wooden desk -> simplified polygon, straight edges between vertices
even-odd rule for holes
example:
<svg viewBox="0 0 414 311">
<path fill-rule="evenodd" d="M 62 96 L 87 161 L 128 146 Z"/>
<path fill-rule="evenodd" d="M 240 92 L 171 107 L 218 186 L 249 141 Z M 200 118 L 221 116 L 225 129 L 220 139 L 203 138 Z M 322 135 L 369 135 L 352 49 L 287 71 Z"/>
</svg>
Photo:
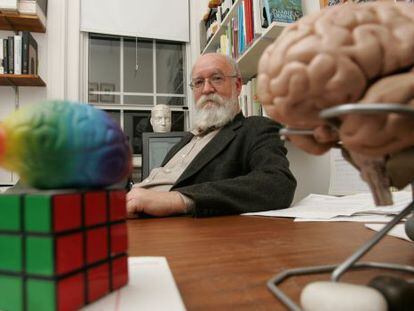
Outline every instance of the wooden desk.
<svg viewBox="0 0 414 311">
<path fill-rule="evenodd" d="M 238 216 L 198 219 L 183 217 L 156 219 L 128 220 L 129 246 L 129 255 L 134 256 L 166 256 L 186 306 L 188 310 L 284 310 L 284 308 L 267 288 L 266 283 L 271 277 L 285 269 L 314 265 L 336 264 L 342 261 L 371 236 L 375 233 L 363 227 L 362 223 L 295 223 L 290 219 L 284 219 Z M 389 261 L 397 263 L 414 265 L 414 249 L 411 243 L 391 237 L 387 237 L 362 260 L 381 261 Z M 320 279 L 327 279 L 329 275 L 290 278 L 281 288 L 297 302 L 301 290 L 308 282 Z M 380 272 L 371 270 L 347 273 L 343 279 L 364 284 Z"/>
</svg>

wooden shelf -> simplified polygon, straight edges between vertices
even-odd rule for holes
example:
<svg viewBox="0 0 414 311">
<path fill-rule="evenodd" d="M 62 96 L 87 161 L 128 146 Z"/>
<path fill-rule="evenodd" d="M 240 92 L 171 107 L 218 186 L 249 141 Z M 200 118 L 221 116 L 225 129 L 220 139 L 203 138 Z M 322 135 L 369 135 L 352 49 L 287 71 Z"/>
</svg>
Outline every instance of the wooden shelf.
<svg viewBox="0 0 414 311">
<path fill-rule="evenodd" d="M 39 18 L 38 16 L 34 15 L 25 15 L 14 12 L 0 12 L 0 30 L 22 31 L 26 30 L 27 31 L 45 33 L 46 31 L 46 27 Z"/>
<path fill-rule="evenodd" d="M 257 74 L 257 69 L 260 58 L 266 47 L 272 43 L 280 34 L 289 23 L 273 22 L 260 37 L 258 37 L 244 53 L 238 57 L 237 61 L 242 77 L 244 81 L 248 81 Z"/>
<path fill-rule="evenodd" d="M 46 86 L 46 84 L 42 79 L 40 76 L 34 75 L 24 75 L 4 74 L 0 74 L 0 86 L 33 86 L 42 87 Z"/>
</svg>

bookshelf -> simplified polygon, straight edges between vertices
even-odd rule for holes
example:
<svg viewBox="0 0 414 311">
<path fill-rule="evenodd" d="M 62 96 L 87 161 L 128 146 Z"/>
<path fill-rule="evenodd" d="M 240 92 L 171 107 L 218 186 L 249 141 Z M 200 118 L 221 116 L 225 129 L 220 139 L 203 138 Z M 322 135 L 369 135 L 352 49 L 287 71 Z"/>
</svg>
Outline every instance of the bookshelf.
<svg viewBox="0 0 414 311">
<path fill-rule="evenodd" d="M 46 27 L 41 21 L 39 17 L 34 15 L 25 15 L 14 12 L 4 12 L 0 11 L 0 29 L 4 30 L 17 31 L 21 30 L 22 31 L 29 31 L 33 32 L 46 33 Z"/>
<path fill-rule="evenodd" d="M 41 21 L 38 16 L 32 15 L 28 15 L 20 14 L 16 12 L 4 12 L 0 11 L 0 30 L 4 30 L 17 32 L 18 31 L 25 31 L 45 33 L 46 31 L 46 27 Z M 34 75 L 12 74 L 0 74 L 0 86 L 8 86 L 17 87 L 22 86 L 45 87 L 46 84 L 39 75 Z"/>
<path fill-rule="evenodd" d="M 218 29 L 211 37 L 207 42 L 205 46 L 202 50 L 201 54 L 204 54 L 210 52 L 215 52 L 220 43 L 220 36 L 225 33 L 227 26 L 226 26 L 232 17 L 234 17 L 237 12 L 238 5 L 239 6 L 242 2 L 242 0 L 237 0 L 232 6 L 229 11 L 220 24 L 219 28 Z"/>
<path fill-rule="evenodd" d="M 252 78 L 257 74 L 257 66 L 261 55 L 267 46 L 271 44 L 280 34 L 289 23 L 273 22 L 259 37 L 255 38 L 252 44 L 236 59 L 244 82 L 246 82 Z M 221 35 L 225 34 L 229 22 L 237 13 L 238 6 L 242 4 L 242 0 L 236 0 L 227 14 L 223 19 L 218 29 L 210 38 L 202 49 L 201 54 L 212 52 L 215 52 L 220 45 L 220 39 Z"/>
</svg>

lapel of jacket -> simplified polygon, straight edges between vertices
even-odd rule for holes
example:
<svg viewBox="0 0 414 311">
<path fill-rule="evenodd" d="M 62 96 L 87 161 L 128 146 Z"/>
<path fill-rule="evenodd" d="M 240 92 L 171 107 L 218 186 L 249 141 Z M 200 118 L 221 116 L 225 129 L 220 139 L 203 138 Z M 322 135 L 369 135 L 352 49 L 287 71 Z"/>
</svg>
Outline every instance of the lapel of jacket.
<svg viewBox="0 0 414 311">
<path fill-rule="evenodd" d="M 190 141 L 194 136 L 195 135 L 190 132 L 189 132 L 185 134 L 185 135 L 181 140 L 181 141 L 172 147 L 165 157 L 161 165 L 162 166 L 164 166 L 176 153 L 188 143 L 190 142 Z"/>
<path fill-rule="evenodd" d="M 175 184 L 176 185 L 189 178 L 195 174 L 199 171 L 208 163 L 214 159 L 233 139 L 237 135 L 236 131 L 242 124 L 244 117 L 240 112 L 232 122 L 227 125 L 220 130 L 217 134 L 204 148 L 194 159 L 179 178 Z"/>
</svg>

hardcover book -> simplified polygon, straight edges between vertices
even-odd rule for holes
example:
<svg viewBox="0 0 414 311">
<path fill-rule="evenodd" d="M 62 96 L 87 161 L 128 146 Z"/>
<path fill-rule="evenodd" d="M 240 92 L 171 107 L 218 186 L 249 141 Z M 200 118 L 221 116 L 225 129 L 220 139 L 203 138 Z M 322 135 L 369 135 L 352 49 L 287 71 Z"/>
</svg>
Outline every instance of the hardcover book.
<svg viewBox="0 0 414 311">
<path fill-rule="evenodd" d="M 265 5 L 268 5 L 268 10 L 270 17 L 270 22 L 276 21 L 277 22 L 285 22 L 290 23 L 294 22 L 302 17 L 303 15 L 301 0 L 265 0 Z"/>
</svg>

